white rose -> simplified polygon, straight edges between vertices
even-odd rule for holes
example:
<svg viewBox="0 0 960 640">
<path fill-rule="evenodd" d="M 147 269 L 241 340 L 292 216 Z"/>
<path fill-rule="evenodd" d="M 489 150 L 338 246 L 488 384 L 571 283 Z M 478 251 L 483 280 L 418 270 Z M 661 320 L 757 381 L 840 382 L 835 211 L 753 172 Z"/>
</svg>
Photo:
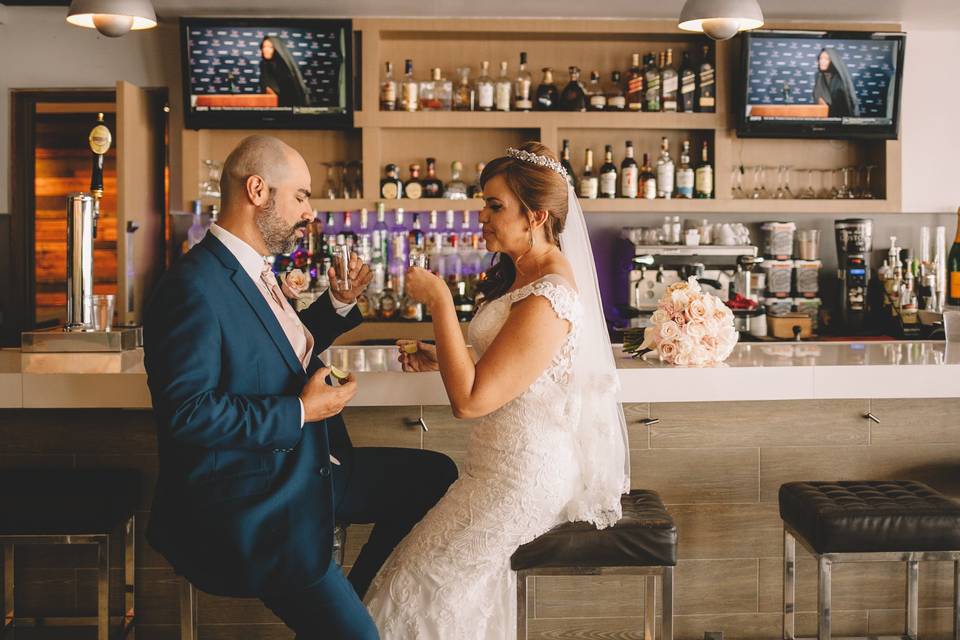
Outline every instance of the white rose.
<svg viewBox="0 0 960 640">
<path fill-rule="evenodd" d="M 662 341 L 673 341 L 680 337 L 681 332 L 678 324 L 671 320 L 660 325 L 659 333 Z"/>
<path fill-rule="evenodd" d="M 698 281 L 695 276 L 690 276 L 687 281 L 688 287 L 690 291 L 698 293 L 702 290 Z"/>
<path fill-rule="evenodd" d="M 694 349 L 694 341 L 692 337 L 688 335 L 682 335 L 677 341 L 677 346 L 678 354 L 690 355 Z"/>
<path fill-rule="evenodd" d="M 662 309 L 658 309 L 651 315 L 650 322 L 654 325 L 660 325 L 669 320 L 671 316 L 667 312 Z"/>
<path fill-rule="evenodd" d="M 685 327 L 686 334 L 696 341 L 708 334 L 703 322 L 695 321 L 690 321 Z"/>
<path fill-rule="evenodd" d="M 703 299 L 698 297 L 699 298 L 692 299 L 687 307 L 685 312 L 687 317 L 690 321 L 703 321 L 707 316 L 706 306 Z"/>
<path fill-rule="evenodd" d="M 678 352 L 674 358 L 673 364 L 680 366 L 690 366 L 690 357 L 688 354 L 680 353 Z"/>
<path fill-rule="evenodd" d="M 681 309 L 685 308 L 689 300 L 689 295 L 685 289 L 677 289 L 669 293 L 674 309 Z"/>
</svg>

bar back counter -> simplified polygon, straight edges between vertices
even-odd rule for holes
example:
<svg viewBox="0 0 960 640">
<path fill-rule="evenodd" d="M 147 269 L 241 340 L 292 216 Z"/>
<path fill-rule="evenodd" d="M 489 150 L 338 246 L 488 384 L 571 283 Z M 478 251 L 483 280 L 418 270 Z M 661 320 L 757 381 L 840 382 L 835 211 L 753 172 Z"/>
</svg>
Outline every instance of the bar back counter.
<svg viewBox="0 0 960 640">
<path fill-rule="evenodd" d="M 680 369 L 618 355 L 624 406 L 630 431 L 633 487 L 658 491 L 677 524 L 680 544 L 675 587 L 675 638 L 701 638 L 705 631 L 722 631 L 730 638 L 780 638 L 783 540 L 777 501 L 779 485 L 789 481 L 910 479 L 921 481 L 952 497 L 960 496 L 960 344 L 925 342 L 739 345 L 725 368 Z M 122 363 L 66 363 L 32 358 L 17 351 L 0 351 L 0 466 L 5 467 L 135 467 L 144 473 L 144 490 L 137 515 L 137 616 L 142 638 L 178 638 L 178 582 L 169 566 L 141 537 L 147 523 L 157 469 L 155 427 L 139 351 Z M 424 448 L 444 452 L 462 465 L 470 422 L 453 419 L 438 374 L 400 373 L 392 347 L 333 347 L 324 360 L 357 373 L 360 391 L 344 415 L 355 445 Z M 528 590 L 529 637 L 629 637 L 643 626 L 644 581 L 638 576 L 536 576 Z M 91 615 L 95 610 L 96 554 L 66 546 L 18 550 L 18 610 L 25 615 Z M 840 565 L 833 570 L 833 635 L 899 634 L 903 628 L 905 575 L 903 562 Z M 291 633 L 257 602 L 200 595 L 200 637 L 291 638 Z M 952 632 L 953 563 L 925 563 L 920 571 L 920 637 L 949 637 Z M 816 564 L 806 552 L 798 549 L 797 634 L 816 635 Z M 121 549 L 113 550 L 114 614 L 122 612 Z M 351 526 L 345 563 L 349 566 L 369 531 L 365 526 Z"/>
</svg>

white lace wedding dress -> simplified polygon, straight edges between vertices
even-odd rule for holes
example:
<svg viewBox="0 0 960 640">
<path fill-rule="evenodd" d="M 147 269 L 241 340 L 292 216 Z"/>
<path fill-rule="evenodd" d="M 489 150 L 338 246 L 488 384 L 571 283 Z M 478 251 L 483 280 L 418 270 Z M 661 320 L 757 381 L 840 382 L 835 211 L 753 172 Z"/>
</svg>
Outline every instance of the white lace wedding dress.
<svg viewBox="0 0 960 640">
<path fill-rule="evenodd" d="M 533 294 L 547 298 L 557 316 L 570 322 L 570 331 L 548 369 L 520 396 L 471 425 L 465 464 L 458 479 L 441 500 L 394 550 L 370 587 L 365 600 L 383 640 L 503 640 L 516 638 L 515 574 L 510 570 L 510 558 L 516 549 L 565 520 L 566 507 L 581 486 L 580 466 L 576 456 L 575 425 L 580 399 L 568 389 L 583 309 L 576 291 L 561 277 L 552 273 L 483 306 L 469 326 L 469 339 L 479 356 L 491 345 L 507 318 L 512 304 Z"/>
</svg>

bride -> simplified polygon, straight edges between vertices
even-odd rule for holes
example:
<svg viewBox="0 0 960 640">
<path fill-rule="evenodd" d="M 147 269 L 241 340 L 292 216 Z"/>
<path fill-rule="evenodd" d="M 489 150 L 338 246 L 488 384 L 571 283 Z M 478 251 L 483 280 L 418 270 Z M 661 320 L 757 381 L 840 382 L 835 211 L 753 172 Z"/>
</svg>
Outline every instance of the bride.
<svg viewBox="0 0 960 640">
<path fill-rule="evenodd" d="M 409 355 L 402 340 L 400 360 L 405 371 L 439 370 L 454 413 L 459 418 L 478 418 L 470 427 L 466 461 L 459 478 L 440 501 L 392 552 L 364 599 L 384 640 L 502 640 L 516 636 L 515 574 L 510 570 L 510 557 L 517 548 L 565 521 L 592 521 L 599 529 L 614 524 L 621 516 L 620 495 L 629 489 L 626 430 L 616 395 L 618 384 L 612 351 L 604 323 L 594 263 L 582 210 L 555 154 L 544 145 L 531 141 L 488 163 L 480 178 L 486 204 L 479 216 L 487 249 L 499 253 L 498 261 L 478 287 L 483 299 L 469 328 L 469 340 L 477 357 L 476 363 L 463 338 L 449 291 L 444 281 L 424 269 L 412 268 L 406 276 L 406 294 L 429 306 L 437 345 L 417 343 L 417 351 Z"/>
</svg>

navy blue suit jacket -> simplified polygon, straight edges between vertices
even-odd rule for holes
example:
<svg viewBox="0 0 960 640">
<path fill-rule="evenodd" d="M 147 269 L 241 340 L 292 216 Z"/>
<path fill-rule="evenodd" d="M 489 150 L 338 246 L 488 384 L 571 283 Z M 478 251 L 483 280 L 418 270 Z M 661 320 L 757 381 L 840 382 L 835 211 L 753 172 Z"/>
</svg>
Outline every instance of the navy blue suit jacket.
<svg viewBox="0 0 960 640">
<path fill-rule="evenodd" d="M 159 473 L 147 539 L 183 575 L 204 591 L 220 595 L 253 596 L 272 590 L 303 587 L 322 577 L 330 564 L 334 515 L 329 454 L 349 459 L 353 449 L 341 416 L 302 425 L 299 395 L 309 375 L 323 364 L 314 356 L 306 373 L 263 295 L 227 248 L 210 233 L 166 272 L 157 285 L 144 316 L 145 365 L 158 429 Z M 362 316 L 355 307 L 345 318 L 335 312 L 327 293 L 299 315 L 315 339 L 314 355 L 326 349 L 340 334 L 360 324 Z"/>
</svg>

